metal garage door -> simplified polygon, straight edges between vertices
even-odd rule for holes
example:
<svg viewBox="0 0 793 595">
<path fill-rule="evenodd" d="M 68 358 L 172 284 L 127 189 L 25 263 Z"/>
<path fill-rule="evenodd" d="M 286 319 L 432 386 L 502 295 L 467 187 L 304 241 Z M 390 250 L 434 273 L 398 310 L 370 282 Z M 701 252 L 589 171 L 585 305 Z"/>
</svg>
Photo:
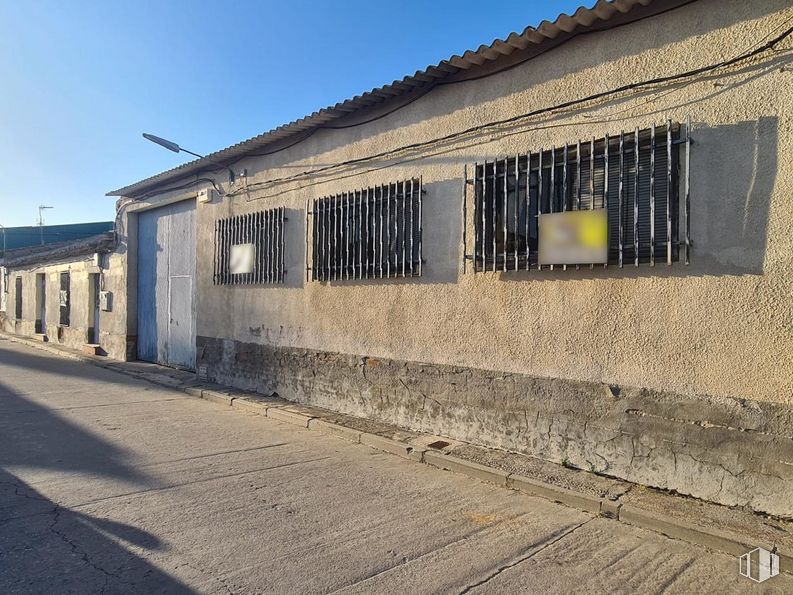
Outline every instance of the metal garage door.
<svg viewBox="0 0 793 595">
<path fill-rule="evenodd" d="M 181 368 L 194 369 L 196 352 L 195 329 L 195 202 L 191 200 L 140 213 L 138 222 L 138 359 Z"/>
</svg>

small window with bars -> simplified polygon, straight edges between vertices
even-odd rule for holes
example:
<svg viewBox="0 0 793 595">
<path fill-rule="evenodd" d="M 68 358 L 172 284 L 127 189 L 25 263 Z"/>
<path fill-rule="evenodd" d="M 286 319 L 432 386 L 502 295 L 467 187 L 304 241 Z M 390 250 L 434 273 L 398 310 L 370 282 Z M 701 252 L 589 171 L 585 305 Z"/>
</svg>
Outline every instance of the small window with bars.
<svg viewBox="0 0 793 595">
<path fill-rule="evenodd" d="M 312 216 L 306 227 L 310 232 L 307 240 L 306 269 L 313 281 L 321 281 L 421 276 L 423 263 L 422 244 L 422 178 L 408 180 L 324 197 L 306 204 L 307 216 Z"/>
<path fill-rule="evenodd" d="M 15 317 L 18 321 L 22 319 L 23 307 L 23 282 L 22 277 L 15 277 Z"/>
<path fill-rule="evenodd" d="M 255 285 L 283 283 L 285 274 L 284 263 L 284 235 L 285 209 L 281 207 L 273 209 L 235 216 L 218 220 L 215 224 L 214 285 Z"/>
<path fill-rule="evenodd" d="M 70 326 L 70 272 L 61 272 L 59 276 L 59 322 L 60 326 Z"/>
<path fill-rule="evenodd" d="M 542 264 L 539 257 L 543 215 L 584 210 L 600 210 L 605 213 L 604 232 L 607 238 L 603 251 L 603 260 L 585 264 L 636 265 L 663 262 L 670 264 L 680 258 L 680 246 L 685 247 L 685 262 L 689 261 L 690 245 L 688 171 L 690 140 L 688 127 L 668 122 L 664 125 L 566 145 L 476 164 L 474 180 L 466 180 L 466 187 L 473 184 L 473 247 L 467 244 L 467 191 L 463 195 L 465 259 L 473 262 L 475 272 L 554 269 L 554 264 Z M 679 197 L 679 147 L 682 143 L 686 146 L 684 200 Z M 558 262 L 558 268 L 567 268 L 570 263 Z M 681 231 L 681 210 L 684 225 Z"/>
</svg>

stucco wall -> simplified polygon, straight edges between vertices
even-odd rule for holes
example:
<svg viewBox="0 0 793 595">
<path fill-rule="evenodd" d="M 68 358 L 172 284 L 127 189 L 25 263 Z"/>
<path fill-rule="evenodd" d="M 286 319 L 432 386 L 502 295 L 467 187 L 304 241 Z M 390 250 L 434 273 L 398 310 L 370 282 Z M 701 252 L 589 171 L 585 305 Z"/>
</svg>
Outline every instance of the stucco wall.
<svg viewBox="0 0 793 595">
<path fill-rule="evenodd" d="M 793 518 L 793 420 L 786 405 L 689 396 L 666 391 L 609 386 L 598 383 L 533 377 L 527 375 L 279 347 L 198 336 L 198 359 L 209 380 L 267 394 L 274 392 L 293 401 L 323 407 L 432 434 L 516 452 L 729 505 L 742 507 Z"/>
<path fill-rule="evenodd" d="M 90 274 L 101 274 L 103 278 L 103 288 L 114 293 L 124 293 L 112 291 L 117 285 L 115 281 L 123 267 L 118 255 L 103 255 L 101 267 L 96 265 L 92 255 L 60 262 L 26 266 L 22 268 L 9 268 L 5 316 L 2 321 L 2 331 L 32 337 L 40 329 L 49 342 L 59 343 L 72 348 L 79 348 L 93 340 L 89 330 L 94 326 Z M 115 330 L 126 317 L 123 300 L 120 305 L 114 302 L 112 311 L 100 311 L 99 324 L 99 344 L 108 355 L 117 359 L 124 359 L 126 350 L 122 336 Z M 70 303 L 69 323 L 66 327 L 59 324 L 60 307 L 59 303 L 60 277 L 61 272 L 70 272 Z M 37 329 L 36 321 L 40 318 L 37 296 L 37 277 L 40 273 L 45 275 L 46 284 L 45 297 L 45 328 Z M 15 280 L 18 276 L 22 278 L 22 320 L 15 319 Z"/>
<path fill-rule="evenodd" d="M 197 335 L 284 346 L 472 367 L 603 383 L 793 404 L 792 222 L 788 199 L 793 189 L 791 118 L 793 72 L 783 67 L 792 45 L 787 40 L 782 50 L 683 85 L 661 85 L 649 91 L 631 93 L 416 152 L 404 151 L 392 161 L 335 169 L 326 175 L 246 193 L 229 187 L 220 173 L 217 182 L 238 195 L 198 207 L 198 241 Z M 692 235 L 694 246 L 691 265 L 555 272 L 462 274 L 460 192 L 464 164 L 603 135 L 690 117 L 695 144 L 691 156 Z M 751 2 L 705 0 L 612 31 L 582 36 L 525 64 L 481 80 L 439 87 L 409 106 L 371 124 L 344 130 L 321 130 L 293 148 L 268 157 L 245 160 L 234 169 L 248 168 L 249 184 L 392 149 L 638 81 L 663 76 L 727 59 L 752 47 L 793 16 L 789 3 L 781 0 Z M 304 282 L 305 200 L 418 175 L 424 179 L 424 275 L 420 279 L 325 283 Z M 212 229 L 217 218 L 279 206 L 288 208 L 286 259 L 287 283 L 281 287 L 217 287 L 212 284 Z M 182 192 L 151 198 L 129 210 L 196 195 Z M 365 120 L 378 112 L 355 116 Z"/>
</svg>

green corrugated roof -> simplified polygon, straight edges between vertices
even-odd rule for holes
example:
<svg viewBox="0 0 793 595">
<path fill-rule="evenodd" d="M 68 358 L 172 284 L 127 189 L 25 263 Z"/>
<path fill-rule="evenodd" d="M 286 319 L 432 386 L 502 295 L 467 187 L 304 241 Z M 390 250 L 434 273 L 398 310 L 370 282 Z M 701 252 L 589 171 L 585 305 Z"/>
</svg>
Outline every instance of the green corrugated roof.
<svg viewBox="0 0 793 595">
<path fill-rule="evenodd" d="M 97 235 L 114 229 L 114 221 L 96 222 L 58 225 L 47 225 L 43 227 L 44 245 L 78 240 Z M 37 226 L 24 226 L 20 227 L 5 227 L 5 247 L 7 251 L 33 246 L 41 245 L 41 229 Z M 3 249 L 3 232 L 0 228 L 0 254 Z"/>
</svg>

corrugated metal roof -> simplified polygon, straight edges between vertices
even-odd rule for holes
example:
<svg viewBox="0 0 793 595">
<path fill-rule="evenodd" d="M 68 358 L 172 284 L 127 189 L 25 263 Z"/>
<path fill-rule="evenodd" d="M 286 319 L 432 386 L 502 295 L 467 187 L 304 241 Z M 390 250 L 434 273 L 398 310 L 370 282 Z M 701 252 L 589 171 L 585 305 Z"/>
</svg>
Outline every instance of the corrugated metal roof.
<svg viewBox="0 0 793 595">
<path fill-rule="evenodd" d="M 40 246 L 31 246 L 14 250 L 8 250 L 0 260 L 0 265 L 10 268 L 16 268 L 65 260 L 75 258 L 94 253 L 104 253 L 111 252 L 115 246 L 115 237 L 112 231 L 103 233 L 75 240 Z"/>
<path fill-rule="evenodd" d="M 411 93 L 475 67 L 506 58 L 516 52 L 521 52 L 520 59 L 527 59 L 584 32 L 592 32 L 635 21 L 687 3 L 692 0 L 598 0 L 592 8 L 579 7 L 572 15 L 560 14 L 553 22 L 543 21 L 536 27 L 528 27 L 520 34 L 513 32 L 504 39 L 496 39 L 491 44 L 467 51 L 393 82 L 318 111 L 307 116 L 236 144 L 130 185 L 107 193 L 108 196 L 137 196 L 161 184 L 191 175 L 218 163 L 230 163 L 266 146 L 321 127 L 355 112 Z"/>
<path fill-rule="evenodd" d="M 40 245 L 42 237 L 45 245 L 78 240 L 113 230 L 114 226 L 113 220 L 105 222 L 91 222 L 72 224 L 46 225 L 42 228 L 35 226 L 6 227 L 3 236 L 5 247 L 8 251 L 27 247 Z M 0 253 L 3 248 L 3 241 L 0 239 Z"/>
</svg>

